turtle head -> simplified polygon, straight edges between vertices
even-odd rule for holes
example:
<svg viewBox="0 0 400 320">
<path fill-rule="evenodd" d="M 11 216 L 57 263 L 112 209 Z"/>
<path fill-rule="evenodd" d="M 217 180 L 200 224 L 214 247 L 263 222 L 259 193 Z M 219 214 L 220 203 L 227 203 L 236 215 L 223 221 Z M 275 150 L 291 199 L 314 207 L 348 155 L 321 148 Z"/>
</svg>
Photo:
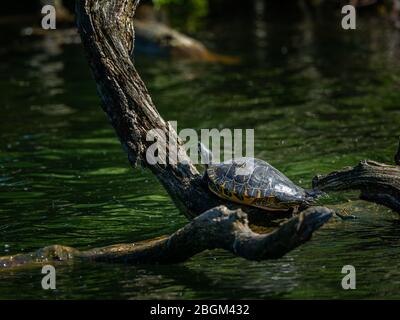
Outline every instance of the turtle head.
<svg viewBox="0 0 400 320">
<path fill-rule="evenodd" d="M 198 145 L 198 150 L 199 154 L 201 157 L 201 164 L 204 164 L 206 167 L 207 168 L 210 163 L 211 165 L 212 161 L 212 153 L 203 143 L 199 142 Z"/>
</svg>

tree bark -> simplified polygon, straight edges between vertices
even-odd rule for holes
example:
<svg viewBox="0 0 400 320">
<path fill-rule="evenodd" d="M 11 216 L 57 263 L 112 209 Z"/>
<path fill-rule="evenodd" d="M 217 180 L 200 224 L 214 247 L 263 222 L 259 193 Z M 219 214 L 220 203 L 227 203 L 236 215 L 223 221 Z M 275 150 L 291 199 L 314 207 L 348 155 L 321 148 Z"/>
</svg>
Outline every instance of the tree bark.
<svg viewBox="0 0 400 320">
<path fill-rule="evenodd" d="M 399 213 L 400 213 L 400 145 L 395 157 L 395 161 L 397 165 L 388 165 L 369 160 L 363 160 L 358 165 L 353 168 L 346 168 L 340 171 L 333 172 L 325 176 L 319 175 L 313 178 L 313 187 L 323 191 L 357 190 L 361 191 L 360 199 L 369 201 L 384 205 Z"/>
<path fill-rule="evenodd" d="M 138 163 L 151 170 L 163 185 L 177 205 L 188 218 L 192 218 L 221 203 L 206 190 L 202 182 L 202 177 L 188 157 L 176 132 L 160 115 L 156 109 L 145 85 L 136 70 L 131 59 L 134 39 L 133 16 L 139 1 L 135 0 L 87 0 L 77 2 L 77 17 L 78 27 L 87 56 L 97 85 L 103 108 L 106 113 L 118 136 L 131 164 L 135 167 Z M 162 164 L 150 165 L 146 158 L 146 151 L 153 142 L 146 141 L 146 134 L 154 128 L 160 133 L 157 137 L 158 141 L 166 146 L 166 153 L 159 156 L 166 159 L 179 157 L 180 161 L 175 163 L 170 161 L 166 165 Z M 176 148 L 170 149 L 167 142 L 169 136 L 177 141 Z"/>
<path fill-rule="evenodd" d="M 193 220 L 187 225 L 170 236 L 135 243 L 115 245 L 83 251 L 69 247 L 56 245 L 43 248 L 33 253 L 4 257 L 0 257 L 0 269 L 7 268 L 25 267 L 44 264 L 66 262 L 73 260 L 82 260 L 112 262 L 121 262 L 133 264 L 142 263 L 173 263 L 183 261 L 202 251 L 220 248 L 247 259 L 258 261 L 268 259 L 279 258 L 288 252 L 307 241 L 315 230 L 332 217 L 333 211 L 322 207 L 309 208 L 297 216 L 282 224 L 280 228 L 268 234 L 257 234 L 250 229 L 248 222 L 247 215 L 239 209 L 233 211 L 223 206 L 219 206 L 208 211 Z"/>
</svg>

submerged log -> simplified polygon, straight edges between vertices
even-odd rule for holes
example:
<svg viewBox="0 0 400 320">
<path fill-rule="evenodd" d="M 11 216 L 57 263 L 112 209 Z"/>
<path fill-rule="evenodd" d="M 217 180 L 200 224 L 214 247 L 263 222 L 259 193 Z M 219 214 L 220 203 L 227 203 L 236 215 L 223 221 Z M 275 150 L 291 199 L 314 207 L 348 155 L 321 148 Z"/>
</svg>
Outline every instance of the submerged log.
<svg viewBox="0 0 400 320">
<path fill-rule="evenodd" d="M 57 18 L 57 22 L 66 23 L 71 23 L 75 20 L 73 16 L 67 8 L 63 5 L 63 1 L 61 0 L 40 0 L 40 2 L 42 6 L 47 5 L 52 5 L 56 10 Z"/>
<path fill-rule="evenodd" d="M 360 198 L 369 201 L 384 205 L 399 213 L 400 213 L 400 145 L 395 157 L 395 161 L 397 165 L 388 165 L 369 160 L 363 160 L 358 165 L 353 168 L 346 168 L 340 171 L 333 172 L 325 176 L 319 175 L 313 178 L 313 187 L 327 192 L 331 191 L 352 190 L 361 190 Z"/>
<path fill-rule="evenodd" d="M 186 60 L 211 62 L 227 64 L 234 64 L 240 61 L 238 58 L 230 56 L 217 54 L 211 51 L 203 44 L 199 41 L 193 38 L 175 30 L 156 18 L 156 14 L 153 8 L 147 5 L 141 5 L 139 18 L 134 20 L 133 23 L 135 29 L 136 41 L 135 45 L 136 51 L 150 55 L 168 56 L 174 58 Z M 43 0 L 43 3 L 55 5 L 57 14 L 57 22 L 61 22 L 66 27 L 53 30 L 44 30 L 39 27 L 27 27 L 21 30 L 22 36 L 47 37 L 56 46 L 60 46 L 78 43 L 81 41 L 76 29 L 72 24 L 74 17 L 68 10 L 63 7 L 61 2 L 57 0 Z"/>
<path fill-rule="evenodd" d="M 393 4 L 391 14 L 391 18 L 396 28 L 400 29 L 400 0 L 393 0 Z"/>
<path fill-rule="evenodd" d="M 207 49 L 201 42 L 171 28 L 157 18 L 153 8 L 147 5 L 143 5 L 139 7 L 137 17 L 134 22 L 136 41 L 135 46 L 141 51 L 154 54 L 167 55 L 174 58 L 189 59 L 199 61 L 218 62 L 228 64 L 234 64 L 239 62 L 239 58 L 216 54 Z"/>
</svg>

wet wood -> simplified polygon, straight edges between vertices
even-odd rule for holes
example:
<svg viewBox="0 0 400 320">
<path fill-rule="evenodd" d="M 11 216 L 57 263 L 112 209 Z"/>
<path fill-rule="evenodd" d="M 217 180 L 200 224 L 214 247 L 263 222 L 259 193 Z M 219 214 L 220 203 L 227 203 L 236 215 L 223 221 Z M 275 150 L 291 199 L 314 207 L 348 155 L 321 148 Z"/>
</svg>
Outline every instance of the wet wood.
<svg viewBox="0 0 400 320">
<path fill-rule="evenodd" d="M 134 40 L 133 17 L 138 1 L 128 0 L 88 0 L 77 2 L 77 21 L 83 44 L 97 85 L 103 108 L 115 130 L 132 166 L 139 164 L 151 170 L 169 193 L 176 204 L 188 218 L 192 218 L 209 209 L 219 204 L 218 200 L 207 192 L 202 182 L 202 176 L 194 166 L 184 150 L 182 142 L 177 135 L 175 131 L 160 115 L 156 109 L 147 89 L 135 68 L 131 59 Z M 146 151 L 153 142 L 146 140 L 146 134 L 153 129 L 160 133 L 157 137 L 158 142 L 166 145 L 166 153 L 159 156 L 167 159 L 179 157 L 180 162 L 174 163 L 150 165 L 146 158 Z M 177 145 L 175 150 L 170 149 L 166 139 L 169 135 L 176 139 Z"/>
<path fill-rule="evenodd" d="M 207 49 L 201 42 L 171 28 L 164 23 L 158 20 L 154 11 L 153 8 L 147 5 L 141 5 L 139 8 L 138 16 L 134 21 L 136 39 L 142 43 L 142 46 L 153 52 L 156 52 L 167 55 L 173 58 L 185 59 L 197 61 L 215 62 L 227 64 L 234 64 L 239 62 L 239 58 L 216 54 Z"/>
<path fill-rule="evenodd" d="M 252 231 L 249 227 L 247 216 L 242 210 L 230 210 L 223 205 L 209 210 L 193 220 L 187 225 L 170 236 L 134 243 L 114 245 L 85 251 L 80 251 L 70 247 L 55 245 L 44 248 L 32 253 L 4 257 L 0 257 L 0 269 L 6 269 L 72 261 L 88 261 L 118 262 L 134 264 L 143 263 L 174 263 L 184 261 L 197 254 L 206 250 L 223 249 L 243 258 L 257 261 L 278 258 L 309 240 L 313 232 L 324 224 L 332 215 L 334 211 L 320 207 L 310 208 L 282 224 L 280 228 L 268 234 L 259 234 Z"/>
<path fill-rule="evenodd" d="M 139 17 L 133 20 L 138 51 L 144 52 L 146 54 L 172 57 L 177 59 L 220 63 L 227 64 L 237 64 L 240 60 L 236 57 L 217 54 L 206 48 L 206 46 L 199 41 L 172 28 L 163 22 L 158 20 L 157 13 L 150 5 L 141 5 Z M 51 4 L 56 7 L 57 17 L 57 23 L 61 22 L 63 27 L 55 30 L 44 30 L 40 27 L 28 27 L 23 29 L 21 34 L 25 36 L 48 37 L 54 42 L 54 46 L 61 46 L 73 43 L 80 43 L 80 38 L 74 25 L 73 27 L 74 16 L 64 7 L 60 1 L 50 0 L 42 0 L 47 4 Z M 38 18 L 36 15 L 31 17 L 33 24 Z M 15 22 L 20 21 L 21 17 L 15 17 Z M 10 19 L 5 20 L 10 22 Z M 0 18 L 0 24 L 2 23 Z"/>
<path fill-rule="evenodd" d="M 325 176 L 320 175 L 313 178 L 313 187 L 327 192 L 331 191 L 352 190 L 361 190 L 360 198 L 369 201 L 377 203 L 386 206 L 399 213 L 400 213 L 400 145 L 395 157 L 395 161 L 397 165 L 392 165 L 384 164 L 369 160 L 362 161 L 356 166 L 352 168 L 346 168 L 340 171 L 333 172 Z"/>
</svg>

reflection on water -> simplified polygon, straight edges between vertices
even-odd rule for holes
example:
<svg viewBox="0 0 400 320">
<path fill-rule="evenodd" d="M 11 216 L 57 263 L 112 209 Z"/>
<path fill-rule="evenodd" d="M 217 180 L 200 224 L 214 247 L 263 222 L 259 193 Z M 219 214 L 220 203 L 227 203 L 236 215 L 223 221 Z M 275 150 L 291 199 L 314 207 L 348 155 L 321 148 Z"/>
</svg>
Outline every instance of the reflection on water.
<svg viewBox="0 0 400 320">
<path fill-rule="evenodd" d="M 278 20 L 268 15 L 268 11 L 258 5 L 255 29 L 249 21 L 229 22 L 229 34 L 224 24 L 211 24 L 207 33 L 198 35 L 220 47 L 218 51 L 227 50 L 243 57 L 241 65 L 196 64 L 137 57 L 137 67 L 143 76 L 162 115 L 169 120 L 177 120 L 181 126 L 196 128 L 255 128 L 256 156 L 268 161 L 304 187 L 309 187 L 312 176 L 354 164 L 364 157 L 391 163 L 397 140 L 400 120 L 399 33 L 372 18 L 359 19 L 358 31 L 342 32 L 336 20 L 311 20 L 312 12 L 304 12 L 305 19 Z M 16 39 L 0 51 L 1 118 L 0 123 L 0 255 L 7 255 L 58 243 L 83 248 L 144 239 L 170 233 L 186 223 L 165 192 L 152 175 L 140 169 L 131 170 L 118 142 L 99 106 L 99 100 L 80 46 L 55 47 L 43 40 Z M 384 297 L 399 298 L 400 270 L 397 257 L 400 252 L 399 220 L 397 215 L 382 207 L 356 200 L 356 193 L 334 194 L 324 200 L 329 205 L 339 204 L 360 218 L 355 221 L 332 221 L 315 235 L 313 240 L 278 261 L 249 262 L 222 251 L 205 252 L 184 263 L 172 266 L 136 266 L 82 263 L 59 267 L 56 292 L 45 292 L 40 289 L 40 269 L 0 273 L 0 298 L 313 298 Z M 341 291 L 341 267 L 350 263 L 357 268 L 357 291 Z"/>
</svg>

